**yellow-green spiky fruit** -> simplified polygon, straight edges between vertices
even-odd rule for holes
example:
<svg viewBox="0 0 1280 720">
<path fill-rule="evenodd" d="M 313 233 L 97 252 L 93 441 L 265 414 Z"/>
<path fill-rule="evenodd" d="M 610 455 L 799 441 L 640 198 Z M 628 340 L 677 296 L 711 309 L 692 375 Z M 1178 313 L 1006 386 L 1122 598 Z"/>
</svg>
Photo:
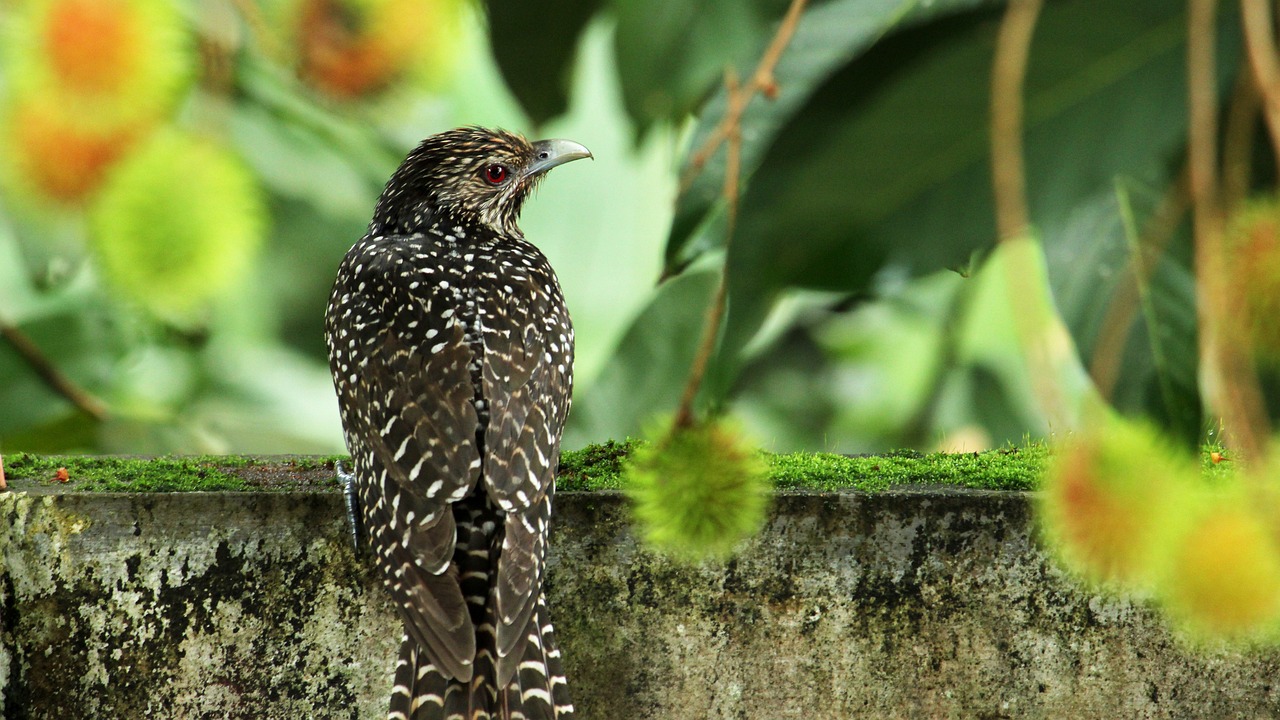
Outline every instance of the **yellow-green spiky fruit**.
<svg viewBox="0 0 1280 720">
<path fill-rule="evenodd" d="M 167 0 L 34 0 L 22 4 L 5 38 L 3 55 L 16 96 L 34 94 L 55 99 L 69 117 L 81 117 L 100 126 L 130 124 L 167 114 L 195 72 L 190 34 L 176 4 Z"/>
<path fill-rule="evenodd" d="M 662 438 L 639 448 L 627 466 L 624 487 L 645 540 L 656 548 L 687 558 L 728 555 L 737 544 L 757 531 L 763 522 L 771 491 L 766 467 L 758 452 L 746 444 L 738 432 L 721 421 L 711 421 L 671 432 L 664 427 L 656 436 Z"/>
<path fill-rule="evenodd" d="M 160 132 L 114 169 L 90 210 L 90 237 L 103 274 L 121 293 L 158 316 L 185 323 L 248 270 L 264 236 L 265 205 L 252 175 L 233 154 L 212 142 L 175 131 Z"/>
<path fill-rule="evenodd" d="M 1113 416 L 1100 417 L 1091 430 L 1072 438 L 1055 449 L 1040 506 L 1040 519 L 1051 545 L 1068 565 L 1092 580 L 1136 584 L 1151 581 L 1154 555 L 1167 528 L 1167 518 L 1185 504 L 1194 464 L 1168 445 L 1156 430 L 1144 424 Z"/>
<path fill-rule="evenodd" d="M 1201 501 L 1176 524 L 1178 529 L 1165 547 L 1159 591 L 1163 603 L 1193 637 L 1204 639 L 1220 638 L 1231 639 L 1255 638 L 1274 634 L 1280 621 L 1280 549 L 1277 545 L 1276 529 L 1268 520 L 1274 516 L 1264 510 L 1275 507 L 1275 498 L 1257 485 L 1264 496 L 1252 495 L 1238 487 L 1224 493 L 1203 493 Z"/>
</svg>

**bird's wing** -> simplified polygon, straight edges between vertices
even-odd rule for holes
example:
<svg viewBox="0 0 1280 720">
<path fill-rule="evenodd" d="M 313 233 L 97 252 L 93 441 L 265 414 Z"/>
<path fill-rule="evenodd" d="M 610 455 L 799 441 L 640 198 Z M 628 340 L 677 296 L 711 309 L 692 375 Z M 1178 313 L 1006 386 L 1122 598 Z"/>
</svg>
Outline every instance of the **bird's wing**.
<svg viewBox="0 0 1280 720">
<path fill-rule="evenodd" d="M 540 593 L 551 499 L 550 493 L 558 463 L 562 427 L 568 412 L 572 378 L 572 334 L 566 312 L 549 267 L 542 276 L 535 270 L 522 280 L 515 280 L 507 301 L 491 302 L 483 320 L 482 335 L 485 339 L 484 390 L 491 412 L 485 435 L 484 480 L 491 499 L 506 513 L 505 532 L 495 581 L 499 683 L 506 684 L 514 673 L 520 653 Z"/>
<path fill-rule="evenodd" d="M 415 249 L 405 238 L 381 238 L 379 242 L 361 243 L 344 262 L 345 281 L 337 312 L 350 314 L 334 323 L 330 342 L 343 352 L 330 352 L 349 438 L 368 447 L 367 453 L 354 452 L 369 537 L 393 596 L 402 609 L 410 633 L 422 644 L 431 660 L 456 679 L 469 680 L 475 652 L 475 631 L 457 579 L 447 571 L 453 556 L 456 530 L 450 503 L 463 497 L 479 477 L 480 461 L 475 435 L 478 421 L 472 401 L 474 392 L 468 367 L 472 354 L 464 338 L 464 328 L 451 311 L 453 296 L 435 283 L 416 281 L 402 255 Z"/>
</svg>

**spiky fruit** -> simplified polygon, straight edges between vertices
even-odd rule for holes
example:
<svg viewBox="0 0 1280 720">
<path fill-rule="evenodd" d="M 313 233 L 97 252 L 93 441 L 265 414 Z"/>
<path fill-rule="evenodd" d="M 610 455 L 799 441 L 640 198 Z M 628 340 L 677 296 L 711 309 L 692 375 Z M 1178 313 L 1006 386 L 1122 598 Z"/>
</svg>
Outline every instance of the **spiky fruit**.
<svg viewBox="0 0 1280 720">
<path fill-rule="evenodd" d="M 1041 502 L 1041 517 L 1047 536 L 1061 557 L 1073 568 L 1094 580 L 1139 583 L 1150 579 L 1153 556 L 1170 512 L 1175 512 L 1186 499 L 1192 462 L 1181 462 L 1175 450 L 1167 446 L 1153 428 L 1117 417 L 1099 421 L 1098 427 L 1075 438 L 1056 449 Z"/>
<path fill-rule="evenodd" d="M 669 432 L 664 429 L 655 442 L 640 447 L 627 467 L 624 487 L 633 504 L 633 511 L 646 540 L 655 547 L 685 557 L 724 556 L 761 526 L 771 490 L 765 465 L 757 452 L 745 444 L 737 431 L 719 420 Z"/>
<path fill-rule="evenodd" d="M 1280 362 L 1280 201 L 1270 200 L 1252 202 L 1230 220 L 1226 234 L 1227 264 L 1232 292 L 1227 301 L 1232 304 L 1230 318 L 1240 324 L 1238 331 L 1247 334 L 1254 350 L 1260 357 L 1272 362 Z"/>
<path fill-rule="evenodd" d="M 22 190 L 59 203 L 79 203 L 99 187 L 111 166 L 128 151 L 142 130 L 136 126 L 103 126 L 66 116 L 61 107 L 48 98 L 33 98 L 16 103 L 11 107 L 5 123 L 6 144 L 11 152 L 8 171 L 14 176 L 12 183 Z"/>
<path fill-rule="evenodd" d="M 455 0 L 299 0 L 293 15 L 299 56 L 299 75 L 326 94 L 342 99 L 352 99 L 377 93 L 409 76 L 419 63 L 425 63 L 438 71 L 450 64 L 460 13 L 460 4 Z"/>
<path fill-rule="evenodd" d="M 1166 604 L 1194 635 L 1232 638 L 1258 635 L 1275 629 L 1280 620 L 1280 550 L 1274 530 L 1259 513 L 1257 505 L 1241 491 L 1207 499 L 1181 525 L 1181 530 L 1167 547 L 1166 569 L 1160 585 L 1160 595 Z"/>
<path fill-rule="evenodd" d="M 12 83 L 19 96 L 32 93 L 53 97 L 66 108 L 68 116 L 90 115 L 101 124 L 131 123 L 165 114 L 194 72 L 189 34 L 176 5 L 168 0 L 123 0 L 115 2 L 96 0 L 36 0 L 23 6 L 6 38 L 5 61 L 12 69 Z"/>
<path fill-rule="evenodd" d="M 104 275 L 120 292 L 160 316 L 183 322 L 246 271 L 262 240 L 265 206 L 252 176 L 230 152 L 207 141 L 172 131 L 164 131 L 123 161 L 112 173 L 90 210 L 90 236 Z"/>
</svg>

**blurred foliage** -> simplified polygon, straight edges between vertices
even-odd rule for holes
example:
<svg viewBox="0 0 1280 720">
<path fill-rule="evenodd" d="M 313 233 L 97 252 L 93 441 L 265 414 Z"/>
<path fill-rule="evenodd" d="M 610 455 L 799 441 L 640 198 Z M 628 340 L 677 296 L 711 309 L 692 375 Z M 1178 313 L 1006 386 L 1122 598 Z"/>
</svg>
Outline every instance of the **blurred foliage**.
<svg viewBox="0 0 1280 720">
<path fill-rule="evenodd" d="M 579 332 L 578 387 L 565 447 L 635 435 L 679 400 L 715 284 L 728 272 L 729 312 L 699 402 L 704 409 L 729 408 L 769 450 L 984 449 L 1056 432 L 1040 411 L 1011 317 L 1008 278 L 994 247 L 987 122 L 991 58 L 1003 3 L 992 0 L 828 0 L 808 6 L 774 73 L 776 93 L 751 101 L 742 121 L 742 199 L 731 248 L 725 253 L 724 153 L 699 154 L 726 111 L 725 67 L 749 76 L 786 10 L 786 1 L 568 0 L 548 5 L 495 0 L 368 0 L 162 1 L 4 0 L 0 63 L 0 320 L 30 337 L 55 369 L 108 406 L 108 419 L 95 420 L 58 393 L 8 343 L 0 342 L 0 450 L 152 452 L 335 452 L 341 440 L 319 326 L 336 263 L 365 228 L 376 194 L 407 149 L 427 134 L 462 124 L 500 125 L 532 135 L 570 137 L 593 148 L 597 162 L 559 171 L 527 208 L 521 225 L 557 266 Z M 1037 304 L 1064 333 L 1071 371 L 1059 383 L 1074 398 L 1103 394 L 1123 413 L 1144 415 L 1189 446 L 1202 434 L 1189 218 L 1174 208 L 1186 152 L 1186 8 L 1163 0 L 1048 2 L 1035 33 L 1027 79 L 1027 190 L 1038 243 L 1032 244 Z M 1234 12 L 1223 9 L 1218 63 L 1224 110 L 1241 62 L 1241 33 Z M 140 170 L 155 147 L 176 137 L 210 158 Z M 1264 196 L 1274 183 L 1268 150 L 1257 142 L 1249 194 Z"/>
</svg>

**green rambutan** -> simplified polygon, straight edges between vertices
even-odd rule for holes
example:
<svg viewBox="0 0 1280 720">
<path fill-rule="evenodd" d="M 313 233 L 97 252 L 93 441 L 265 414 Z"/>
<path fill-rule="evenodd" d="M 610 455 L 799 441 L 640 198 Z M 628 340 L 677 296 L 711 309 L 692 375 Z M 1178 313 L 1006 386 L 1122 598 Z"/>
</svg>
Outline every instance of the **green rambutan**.
<svg viewBox="0 0 1280 720">
<path fill-rule="evenodd" d="M 1280 549 L 1275 532 L 1265 511 L 1266 507 L 1275 507 L 1274 496 L 1261 503 L 1238 487 L 1234 492 L 1205 494 L 1178 522 L 1179 530 L 1163 548 L 1162 571 L 1158 588 L 1163 603 L 1192 637 L 1234 639 L 1274 636 L 1280 624 Z"/>
<path fill-rule="evenodd" d="M 211 298 L 219 294 L 247 271 L 262 241 L 266 212 L 263 198 L 251 174 L 233 154 L 215 143 L 175 131 L 161 131 L 115 167 L 89 210 L 90 237 L 99 265 L 110 284 L 157 316 L 185 323 Z"/>
<path fill-rule="evenodd" d="M 771 492 L 766 466 L 758 452 L 746 444 L 737 430 L 720 421 L 709 421 L 690 427 L 671 430 L 664 424 L 659 441 L 641 445 L 627 467 L 624 487 L 645 540 L 654 547 L 688 559 L 728 556 L 737 544 L 757 531 L 763 523 Z"/>
</svg>

